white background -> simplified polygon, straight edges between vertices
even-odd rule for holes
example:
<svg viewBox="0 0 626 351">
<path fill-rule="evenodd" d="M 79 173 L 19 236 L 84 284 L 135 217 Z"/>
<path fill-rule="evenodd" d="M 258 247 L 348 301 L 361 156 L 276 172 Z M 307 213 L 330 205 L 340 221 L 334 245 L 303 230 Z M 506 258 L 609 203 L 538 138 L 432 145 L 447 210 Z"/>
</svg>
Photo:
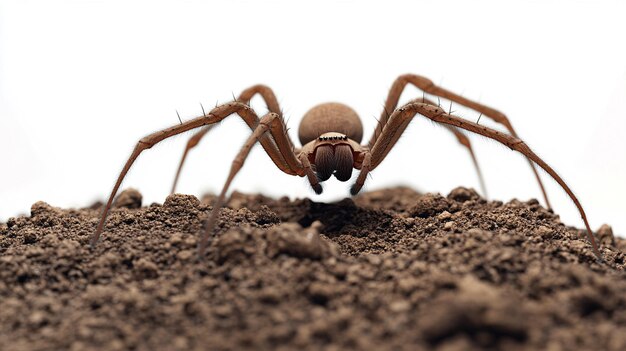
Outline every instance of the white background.
<svg viewBox="0 0 626 351">
<path fill-rule="evenodd" d="M 239 1 L 217 2 L 181 1 L 1 1 L 0 10 L 0 220 L 29 212 L 30 205 L 39 199 L 60 207 L 88 205 L 107 196 L 121 168 L 137 140 L 146 134 L 178 123 L 176 109 L 184 120 L 200 115 L 200 102 L 208 109 L 218 102 L 226 102 L 249 85 L 263 82 L 274 89 L 289 120 L 294 141 L 300 117 L 315 104 L 332 100 L 347 103 L 361 115 L 368 139 L 392 81 L 401 73 L 419 73 L 452 90 L 506 112 L 522 139 L 561 174 L 582 201 L 594 229 L 607 222 L 621 235 L 626 234 L 626 49 L 626 6 L 618 1 L 531 1 L 521 2 L 481 1 L 385 2 L 379 6 L 359 1 Z M 387 159 L 373 173 L 366 190 L 405 183 L 424 191 L 445 193 L 458 185 L 479 188 L 468 154 L 447 131 L 424 119 L 416 119 Z M 197 195 L 222 188 L 231 161 L 250 132 L 236 116 L 215 129 L 189 157 L 178 191 Z M 539 189 L 523 157 L 483 137 L 472 137 L 492 199 L 541 199 Z M 347 196 L 350 183 L 326 182 L 325 194 L 316 198 L 304 179 L 281 174 L 258 146 L 233 184 L 235 190 L 329 201 Z M 144 195 L 144 203 L 165 201 L 188 133 L 163 142 L 142 154 L 122 186 L 138 188 Z M 554 207 L 566 223 L 583 227 L 576 209 L 556 183 L 543 173 Z M 452 106 L 462 116 L 475 121 L 477 114 Z M 412 87 L 402 101 L 422 95 Z M 262 114 L 266 109 L 257 99 L 252 104 Z M 495 125 L 483 117 L 481 123 Z"/>
</svg>

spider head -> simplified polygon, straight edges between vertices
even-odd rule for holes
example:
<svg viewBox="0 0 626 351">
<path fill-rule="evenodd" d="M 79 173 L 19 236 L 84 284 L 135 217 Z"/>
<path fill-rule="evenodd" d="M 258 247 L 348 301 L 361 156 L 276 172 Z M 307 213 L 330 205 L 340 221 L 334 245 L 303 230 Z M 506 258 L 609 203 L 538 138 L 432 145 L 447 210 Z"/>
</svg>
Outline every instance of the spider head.
<svg viewBox="0 0 626 351">
<path fill-rule="evenodd" d="M 300 141 L 309 151 L 309 160 L 314 166 L 319 182 L 327 181 L 333 174 L 339 181 L 346 181 L 350 179 L 354 165 L 354 150 L 358 147 L 363 135 L 363 127 L 360 119 L 354 110 L 344 104 L 336 103 L 324 103 L 314 107 L 305 114 L 299 127 L 299 135 Z"/>
</svg>

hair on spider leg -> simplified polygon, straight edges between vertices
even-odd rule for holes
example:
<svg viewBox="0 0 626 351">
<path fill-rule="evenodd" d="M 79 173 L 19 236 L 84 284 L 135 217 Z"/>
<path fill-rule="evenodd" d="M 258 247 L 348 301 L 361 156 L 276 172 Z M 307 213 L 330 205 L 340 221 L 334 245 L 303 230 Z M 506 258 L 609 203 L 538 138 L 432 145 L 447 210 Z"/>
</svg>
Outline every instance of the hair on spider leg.
<svg viewBox="0 0 626 351">
<path fill-rule="evenodd" d="M 183 124 L 182 120 L 179 114 L 178 110 L 176 110 L 176 113 L 179 121 L 181 125 Z"/>
<path fill-rule="evenodd" d="M 479 124 L 480 120 L 482 116 L 482 114 L 481 112 L 477 120 L 476 124 Z"/>
<path fill-rule="evenodd" d="M 200 103 L 200 104 L 203 114 L 204 117 L 206 117 L 206 114 L 203 106 L 201 102 Z"/>
<path fill-rule="evenodd" d="M 390 115 L 390 114 L 386 107 L 387 106 L 383 106 L 387 119 Z"/>
<path fill-rule="evenodd" d="M 453 102 L 451 100 L 450 102 L 448 114 L 451 115 L 457 111 L 452 111 L 452 106 Z"/>
</svg>

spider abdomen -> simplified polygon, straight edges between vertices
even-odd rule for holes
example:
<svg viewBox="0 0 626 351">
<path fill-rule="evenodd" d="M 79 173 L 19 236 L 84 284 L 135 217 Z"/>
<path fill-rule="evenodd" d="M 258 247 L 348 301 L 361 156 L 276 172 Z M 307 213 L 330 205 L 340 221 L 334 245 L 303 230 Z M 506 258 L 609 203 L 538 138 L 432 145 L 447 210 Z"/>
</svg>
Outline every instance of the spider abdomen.
<svg viewBox="0 0 626 351">
<path fill-rule="evenodd" d="M 340 103 L 332 102 L 318 105 L 310 109 L 304 116 L 299 127 L 299 137 L 301 145 L 305 145 L 327 132 L 335 132 L 343 134 L 355 142 L 360 143 L 363 135 L 363 128 L 360 118 L 354 110 L 346 105 Z"/>
</svg>

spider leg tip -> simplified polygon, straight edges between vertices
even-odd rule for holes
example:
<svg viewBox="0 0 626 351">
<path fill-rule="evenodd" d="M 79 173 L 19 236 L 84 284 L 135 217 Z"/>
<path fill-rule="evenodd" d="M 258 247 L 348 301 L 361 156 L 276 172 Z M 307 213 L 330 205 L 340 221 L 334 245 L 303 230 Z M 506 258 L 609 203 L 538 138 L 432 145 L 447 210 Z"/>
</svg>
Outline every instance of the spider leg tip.
<svg viewBox="0 0 626 351">
<path fill-rule="evenodd" d="M 312 186 L 314 191 L 318 195 L 322 194 L 323 190 L 322 186 L 319 184 L 317 184 Z"/>
<path fill-rule="evenodd" d="M 350 194 L 353 196 L 357 195 L 361 189 L 360 185 L 359 187 L 356 183 L 352 185 L 350 189 Z"/>
</svg>

